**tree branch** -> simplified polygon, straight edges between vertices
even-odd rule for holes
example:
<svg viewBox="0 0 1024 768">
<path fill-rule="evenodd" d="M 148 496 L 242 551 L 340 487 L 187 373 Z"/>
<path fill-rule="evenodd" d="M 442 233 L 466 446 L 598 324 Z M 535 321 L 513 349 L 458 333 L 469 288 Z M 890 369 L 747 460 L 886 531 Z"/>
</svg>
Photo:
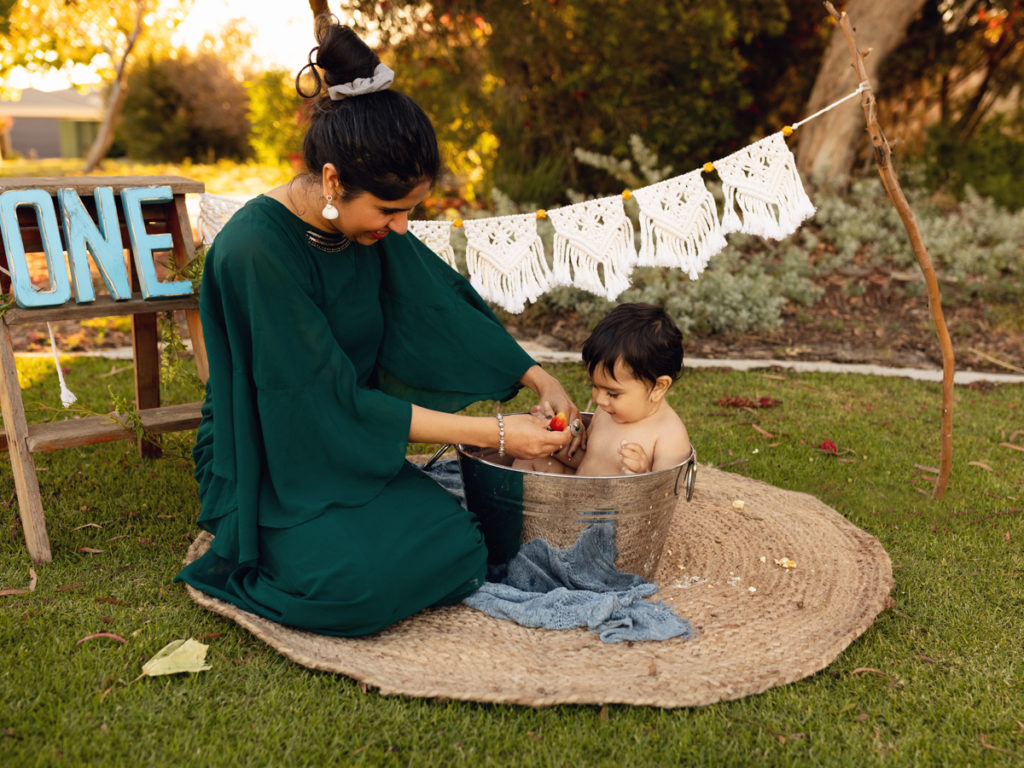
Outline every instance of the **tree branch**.
<svg viewBox="0 0 1024 768">
<path fill-rule="evenodd" d="M 892 152 L 878 121 L 876 103 L 861 53 L 858 49 L 846 12 L 840 13 L 826 0 L 825 7 L 843 31 L 859 82 L 867 84 L 862 94 L 862 104 L 880 178 L 905 227 L 914 253 L 925 279 L 928 293 L 930 310 L 941 348 L 943 363 L 941 457 L 939 471 L 932 498 L 941 499 L 946 489 L 952 464 L 952 431 L 953 389 L 955 366 L 953 348 L 943 315 L 937 278 L 928 252 L 924 244 L 914 215 L 899 183 L 892 165 Z"/>
</svg>

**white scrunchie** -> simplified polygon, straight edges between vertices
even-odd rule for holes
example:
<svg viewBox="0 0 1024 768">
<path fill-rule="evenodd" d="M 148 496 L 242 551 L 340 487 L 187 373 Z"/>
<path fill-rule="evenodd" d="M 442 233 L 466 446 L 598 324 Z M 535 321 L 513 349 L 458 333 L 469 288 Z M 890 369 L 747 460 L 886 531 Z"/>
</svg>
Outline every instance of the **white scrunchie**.
<svg viewBox="0 0 1024 768">
<path fill-rule="evenodd" d="M 381 62 L 375 69 L 371 78 L 357 78 L 350 82 L 328 87 L 328 95 L 333 100 L 339 100 L 364 94 L 388 89 L 394 80 L 394 72 Z"/>
</svg>

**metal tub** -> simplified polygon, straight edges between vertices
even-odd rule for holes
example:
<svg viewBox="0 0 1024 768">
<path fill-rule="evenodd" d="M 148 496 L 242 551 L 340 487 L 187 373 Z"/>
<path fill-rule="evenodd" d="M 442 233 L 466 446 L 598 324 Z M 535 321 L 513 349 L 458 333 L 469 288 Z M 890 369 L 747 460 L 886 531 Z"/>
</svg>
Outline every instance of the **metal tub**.
<svg viewBox="0 0 1024 768">
<path fill-rule="evenodd" d="M 619 570 L 650 579 L 657 568 L 673 513 L 680 495 L 691 498 L 696 472 L 696 452 L 692 451 L 688 460 L 675 467 L 638 475 L 594 476 L 557 475 L 511 468 L 513 460 L 510 456 L 499 457 L 496 450 L 457 445 L 457 456 L 469 509 L 480 521 L 491 565 L 506 562 L 514 556 L 522 543 L 538 537 L 560 549 L 572 547 L 584 530 L 595 524 L 614 526 L 614 553 L 608 553 Z"/>
</svg>

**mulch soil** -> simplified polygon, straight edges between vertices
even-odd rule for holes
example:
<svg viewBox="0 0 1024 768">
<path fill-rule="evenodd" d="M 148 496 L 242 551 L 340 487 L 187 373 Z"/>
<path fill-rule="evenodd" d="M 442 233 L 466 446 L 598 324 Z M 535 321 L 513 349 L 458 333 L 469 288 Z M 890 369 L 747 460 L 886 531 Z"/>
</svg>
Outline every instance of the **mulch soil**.
<svg viewBox="0 0 1024 768">
<path fill-rule="evenodd" d="M 848 294 L 848 278 L 835 276 L 826 281 L 822 298 L 814 307 L 787 304 L 779 329 L 747 334 L 713 334 L 685 339 L 686 356 L 715 359 L 771 359 L 866 364 L 897 367 L 942 369 L 942 352 L 926 296 L 907 297 L 901 284 L 906 279 L 878 272 L 856 278 L 864 293 L 852 297 Z M 1024 313 L 1017 307 L 996 314 L 1009 320 L 994 321 L 992 309 L 979 299 L 956 303 L 943 294 L 943 318 L 952 341 L 957 370 L 1024 374 Z M 589 333 L 589 328 L 565 315 L 531 318 L 530 326 L 519 326 L 513 317 L 507 323 L 515 335 L 560 350 L 578 350 Z"/>
</svg>

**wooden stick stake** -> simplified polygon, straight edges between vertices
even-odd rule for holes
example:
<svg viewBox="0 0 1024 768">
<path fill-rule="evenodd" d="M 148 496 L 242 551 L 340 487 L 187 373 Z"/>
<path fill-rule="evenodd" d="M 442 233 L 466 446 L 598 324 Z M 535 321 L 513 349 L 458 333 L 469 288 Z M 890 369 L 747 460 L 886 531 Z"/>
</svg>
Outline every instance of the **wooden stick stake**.
<svg viewBox="0 0 1024 768">
<path fill-rule="evenodd" d="M 843 31 L 859 82 L 865 85 L 862 95 L 862 105 L 881 180 L 907 231 L 913 251 L 925 279 L 929 300 L 929 307 L 939 340 L 943 362 L 941 458 L 938 476 L 934 487 L 933 498 L 941 499 L 945 493 L 952 465 L 952 431 L 953 395 L 955 364 L 953 348 L 943 314 L 937 278 L 930 257 L 921 237 L 915 217 L 898 181 L 892 165 L 892 153 L 877 118 L 876 102 L 863 60 L 865 55 L 857 48 L 852 30 L 846 13 L 837 11 L 830 1 L 823 4 Z"/>
</svg>

